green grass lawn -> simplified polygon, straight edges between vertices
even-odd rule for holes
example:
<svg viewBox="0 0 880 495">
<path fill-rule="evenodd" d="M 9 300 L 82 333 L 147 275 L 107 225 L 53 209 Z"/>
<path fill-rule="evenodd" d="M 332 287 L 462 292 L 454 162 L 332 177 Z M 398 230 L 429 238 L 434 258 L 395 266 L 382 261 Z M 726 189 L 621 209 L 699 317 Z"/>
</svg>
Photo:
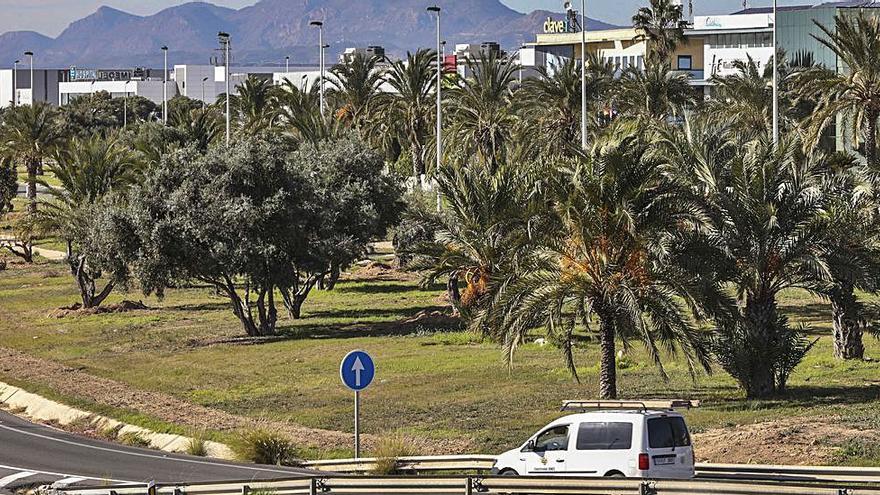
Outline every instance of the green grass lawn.
<svg viewBox="0 0 880 495">
<path fill-rule="evenodd" d="M 362 396 L 362 429 L 370 434 L 398 430 L 433 438 L 463 438 L 473 451 L 492 453 L 514 446 L 559 413 L 557 409 L 563 399 L 590 398 L 597 396 L 597 346 L 584 341 L 575 352 L 582 381 L 576 385 L 562 365 L 560 351 L 552 346 L 526 345 L 517 355 L 513 368 L 509 370 L 497 345 L 461 330 L 401 322 L 422 311 L 444 310 L 441 287 L 421 291 L 415 281 L 368 279 L 342 282 L 333 292 L 315 291 L 305 305 L 303 320 L 281 320 L 282 340 L 256 346 L 215 343 L 242 333 L 226 302 L 205 287 L 169 291 L 164 300 L 144 299 L 153 311 L 58 318 L 46 317 L 51 310 L 77 301 L 74 284 L 63 264 L 43 264 L 0 272 L 0 344 L 148 390 L 170 393 L 191 402 L 239 414 L 291 421 L 307 426 L 351 432 L 352 394 L 339 383 L 338 364 L 346 352 L 359 348 L 371 352 L 377 365 L 377 380 Z M 703 399 L 707 406 L 686 414 L 694 431 L 791 416 L 818 417 L 834 415 L 861 428 L 880 429 L 875 409 L 880 388 L 880 362 L 842 363 L 831 358 L 829 305 L 804 292 L 786 292 L 781 307 L 797 321 L 808 322 L 820 341 L 792 377 L 790 395 L 777 401 L 745 402 L 732 379 L 720 370 L 691 379 L 683 362 L 674 358 L 667 359 L 668 382 L 664 382 L 639 347 L 628 353 L 629 366 L 620 370 L 618 386 L 624 397 L 687 397 Z M 871 463 L 876 452 L 854 452 L 844 462 Z M 867 356 L 880 356 L 880 343 L 866 337 Z M 114 294 L 111 301 L 142 298 L 136 294 Z"/>
</svg>

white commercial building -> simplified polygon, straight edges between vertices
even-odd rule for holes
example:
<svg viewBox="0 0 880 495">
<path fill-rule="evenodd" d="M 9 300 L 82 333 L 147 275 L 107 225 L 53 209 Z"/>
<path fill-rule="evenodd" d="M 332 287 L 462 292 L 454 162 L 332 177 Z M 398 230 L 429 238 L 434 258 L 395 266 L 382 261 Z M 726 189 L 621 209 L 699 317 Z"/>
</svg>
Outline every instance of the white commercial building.
<svg viewBox="0 0 880 495">
<path fill-rule="evenodd" d="M 695 16 L 693 29 L 687 31 L 687 37 L 703 37 L 704 79 L 708 80 L 714 76 L 722 77 L 738 73 L 735 62 L 746 62 L 751 58 L 761 73 L 769 63 L 773 55 L 772 33 L 773 23 L 773 14 L 760 13 L 756 14 L 741 14 L 710 16 Z"/>
</svg>

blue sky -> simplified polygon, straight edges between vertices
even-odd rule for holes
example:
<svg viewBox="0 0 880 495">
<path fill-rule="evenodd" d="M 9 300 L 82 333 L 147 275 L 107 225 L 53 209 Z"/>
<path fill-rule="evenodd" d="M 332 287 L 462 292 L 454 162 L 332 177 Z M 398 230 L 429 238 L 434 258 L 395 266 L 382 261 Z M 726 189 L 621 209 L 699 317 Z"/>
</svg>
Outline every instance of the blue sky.
<svg viewBox="0 0 880 495">
<path fill-rule="evenodd" d="M 69 23 L 93 12 L 101 5 L 107 5 L 140 15 L 151 14 L 172 5 L 183 3 L 189 0 L 0 0 L 0 9 L 4 15 L 0 17 L 0 33 L 15 30 L 34 30 L 53 37 L 60 33 Z M 621 24 L 625 24 L 639 6 L 647 3 L 647 0 L 587 0 L 587 11 L 589 16 L 604 21 Z M 696 15 L 726 13 L 741 7 L 742 0 L 693 0 Z M 512 8 L 525 12 L 537 9 L 560 10 L 564 0 L 500 0 Z M 210 0 L 214 4 L 237 8 L 255 3 L 255 0 Z M 780 0 L 780 4 L 798 4 L 811 3 L 811 0 Z M 749 0 L 751 6 L 769 5 L 769 0 Z"/>
</svg>

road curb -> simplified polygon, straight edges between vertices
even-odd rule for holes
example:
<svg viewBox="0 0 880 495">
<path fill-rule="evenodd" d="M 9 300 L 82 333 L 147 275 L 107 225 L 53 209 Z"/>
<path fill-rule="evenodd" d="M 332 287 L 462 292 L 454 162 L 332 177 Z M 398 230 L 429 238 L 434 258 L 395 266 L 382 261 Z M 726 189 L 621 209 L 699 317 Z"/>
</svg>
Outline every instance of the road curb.
<svg viewBox="0 0 880 495">
<path fill-rule="evenodd" d="M 3 405 L 16 415 L 35 420 L 55 422 L 63 426 L 76 422 L 87 420 L 99 430 L 116 430 L 116 438 L 128 434 L 138 436 L 149 442 L 150 448 L 167 452 L 185 453 L 192 438 L 181 435 L 159 433 L 146 428 L 124 423 L 111 418 L 68 406 L 0 381 L 0 405 Z M 205 441 L 208 457 L 226 460 L 233 460 L 235 456 L 229 447 L 219 442 Z"/>
</svg>

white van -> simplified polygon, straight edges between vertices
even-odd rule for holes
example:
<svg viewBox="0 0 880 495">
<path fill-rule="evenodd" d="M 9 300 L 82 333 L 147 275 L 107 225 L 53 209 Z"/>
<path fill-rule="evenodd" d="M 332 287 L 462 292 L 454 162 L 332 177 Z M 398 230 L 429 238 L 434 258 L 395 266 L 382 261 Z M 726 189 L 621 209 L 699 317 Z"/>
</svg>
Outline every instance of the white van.
<svg viewBox="0 0 880 495">
<path fill-rule="evenodd" d="M 681 414 L 674 412 L 673 408 L 696 407 L 697 401 L 567 401 L 562 410 L 598 410 L 565 416 L 552 422 L 540 430 L 520 447 L 501 454 L 492 470 L 493 474 L 518 475 L 614 476 L 659 479 L 688 479 L 693 477 L 695 464 L 694 451 L 685 421 Z"/>
</svg>

